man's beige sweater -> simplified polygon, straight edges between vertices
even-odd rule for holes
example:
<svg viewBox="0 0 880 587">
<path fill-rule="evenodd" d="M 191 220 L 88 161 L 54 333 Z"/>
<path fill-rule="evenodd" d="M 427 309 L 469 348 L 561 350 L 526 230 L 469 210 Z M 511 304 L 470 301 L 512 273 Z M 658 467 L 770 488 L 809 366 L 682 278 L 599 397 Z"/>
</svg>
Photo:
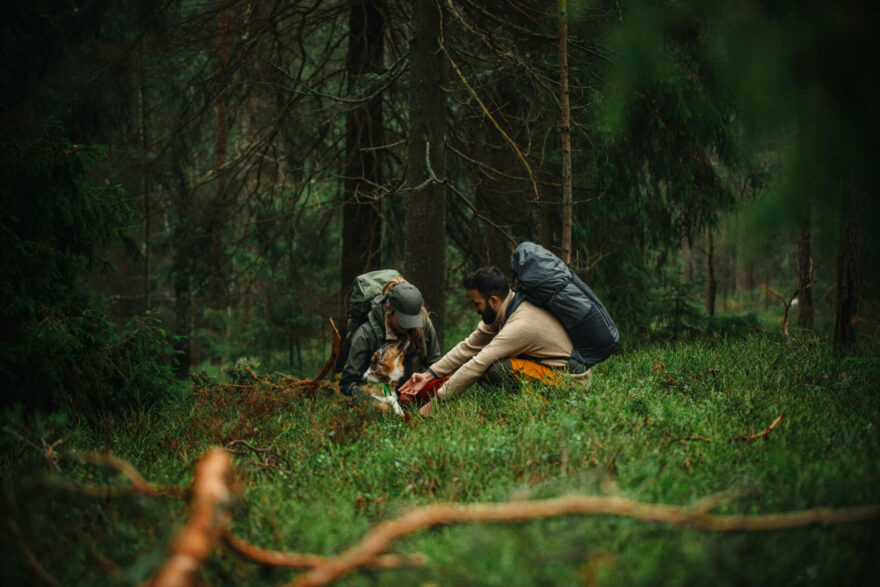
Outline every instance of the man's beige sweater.
<svg viewBox="0 0 880 587">
<path fill-rule="evenodd" d="M 495 321 L 488 325 L 481 321 L 476 330 L 430 367 L 437 378 L 452 374 L 450 378 L 437 392 L 438 399 L 446 399 L 463 392 L 479 378 L 497 360 L 525 355 L 549 367 L 558 368 L 566 367 L 574 346 L 563 326 L 550 312 L 524 300 L 510 318 L 505 315 L 515 293 L 510 291 L 499 310 Z"/>
</svg>

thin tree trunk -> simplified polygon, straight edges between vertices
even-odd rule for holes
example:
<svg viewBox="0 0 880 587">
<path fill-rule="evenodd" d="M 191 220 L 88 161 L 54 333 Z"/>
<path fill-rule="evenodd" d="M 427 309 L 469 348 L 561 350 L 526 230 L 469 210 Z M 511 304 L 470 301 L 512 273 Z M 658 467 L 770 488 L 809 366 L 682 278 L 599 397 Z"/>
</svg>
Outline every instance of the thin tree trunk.
<svg viewBox="0 0 880 587">
<path fill-rule="evenodd" d="M 695 265 L 691 239 L 688 235 L 682 238 L 682 255 L 684 268 L 684 280 L 686 285 L 690 286 L 693 282 L 695 278 Z"/>
<path fill-rule="evenodd" d="M 853 185 L 848 182 L 843 186 L 841 227 L 840 231 L 836 271 L 837 295 L 834 346 L 841 351 L 855 342 L 855 323 L 858 317 L 860 280 L 858 264 L 858 244 L 859 232 L 857 223 L 858 215 L 857 208 L 861 194 L 856 192 Z"/>
<path fill-rule="evenodd" d="M 366 271 L 379 268 L 381 260 L 380 249 L 382 229 L 377 200 L 372 197 L 370 183 L 382 184 L 381 159 L 382 151 L 370 149 L 383 144 L 383 117 L 382 96 L 378 95 L 368 103 L 359 105 L 349 112 L 346 121 L 346 162 L 344 187 L 342 247 L 340 282 L 341 301 L 347 300 L 354 277 Z M 349 11 L 349 43 L 347 57 L 348 85 L 349 94 L 354 94 L 364 75 L 382 73 L 384 65 L 384 32 L 386 27 L 383 2 L 367 0 L 352 0 Z"/>
<path fill-rule="evenodd" d="M 798 297 L 798 325 L 802 328 L 811 328 L 813 324 L 814 313 L 813 312 L 812 289 L 807 287 L 812 280 L 812 270 L 810 216 L 809 212 L 804 215 L 801 221 L 798 240 L 797 289 L 802 290 Z"/>
<path fill-rule="evenodd" d="M 144 312 L 149 311 L 151 307 L 151 213 L 150 184 L 147 172 L 146 163 L 148 152 L 145 75 L 144 48 L 145 41 L 142 36 L 139 48 L 139 99 L 140 121 L 141 172 L 141 186 L 143 210 L 144 248 L 143 286 L 144 290 Z"/>
<path fill-rule="evenodd" d="M 192 362 L 193 313 L 191 295 L 191 279 L 194 272 L 195 244 L 191 233 L 192 215 L 192 196 L 185 170 L 178 160 L 175 164 L 175 174 L 177 178 L 177 188 L 173 193 L 173 204 L 177 219 L 171 241 L 173 285 L 175 296 L 175 347 L 177 351 L 175 372 L 178 379 L 187 379 Z"/>
<path fill-rule="evenodd" d="M 216 113 L 216 159 L 215 163 L 217 182 L 216 200 L 211 212 L 210 228 L 210 271 L 209 304 L 212 309 L 217 310 L 223 308 L 223 285 L 222 270 L 223 256 L 222 233 L 225 194 L 226 190 L 226 179 L 224 167 L 226 161 L 227 141 L 227 97 L 226 88 L 220 88 Z M 222 0 L 218 20 L 218 68 L 220 79 L 224 79 L 224 73 L 228 66 L 228 40 L 227 36 L 229 23 L 228 0 Z"/>
<path fill-rule="evenodd" d="M 562 148 L 562 201 L 563 211 L 561 250 L 563 263 L 571 264 L 572 250 L 572 184 L 571 139 L 569 93 L 567 43 L 568 33 L 566 0 L 559 0 L 559 23 L 560 39 L 559 43 L 560 77 L 561 134 Z"/>
<path fill-rule="evenodd" d="M 714 317 L 715 311 L 715 307 L 717 287 L 717 283 L 715 278 L 714 265 L 714 241 L 711 226 L 706 226 L 707 246 L 706 262 L 707 270 L 707 280 L 706 299 L 705 301 L 707 314 Z"/>
<path fill-rule="evenodd" d="M 406 185 L 411 188 L 424 186 L 411 194 L 407 202 L 405 274 L 407 278 L 421 290 L 439 337 L 443 340 L 445 313 L 446 258 L 446 209 L 447 187 L 435 180 L 445 181 L 447 174 L 446 146 L 447 134 L 447 105 L 443 85 L 447 78 L 448 65 L 439 44 L 441 15 L 437 12 L 443 9 L 433 0 L 417 0 L 414 4 L 415 32 L 410 59 L 410 122 L 407 157 Z"/>
</svg>

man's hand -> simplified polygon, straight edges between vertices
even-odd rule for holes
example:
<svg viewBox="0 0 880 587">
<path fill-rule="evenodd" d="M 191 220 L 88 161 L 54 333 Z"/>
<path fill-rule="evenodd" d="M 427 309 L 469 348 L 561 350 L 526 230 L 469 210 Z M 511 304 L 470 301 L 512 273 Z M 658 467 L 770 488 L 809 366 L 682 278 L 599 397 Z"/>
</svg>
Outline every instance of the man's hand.
<svg viewBox="0 0 880 587">
<path fill-rule="evenodd" d="M 422 373 L 413 373 L 409 380 L 402 385 L 398 390 L 400 394 L 408 396 L 416 396 L 430 381 L 434 379 L 430 372 L 424 372 Z"/>
<path fill-rule="evenodd" d="M 431 416 L 433 409 L 433 402 L 429 402 L 420 408 L 419 412 L 421 416 L 426 417 Z"/>
</svg>

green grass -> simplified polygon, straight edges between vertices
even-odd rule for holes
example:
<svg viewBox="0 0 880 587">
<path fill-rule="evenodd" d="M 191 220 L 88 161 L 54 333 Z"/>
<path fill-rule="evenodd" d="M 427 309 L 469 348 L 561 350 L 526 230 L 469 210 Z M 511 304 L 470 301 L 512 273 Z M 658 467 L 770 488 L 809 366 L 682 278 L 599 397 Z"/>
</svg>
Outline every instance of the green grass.
<svg viewBox="0 0 880 587">
<path fill-rule="evenodd" d="M 366 414 L 333 395 L 282 394 L 267 387 L 250 393 L 208 386 L 197 401 L 175 402 L 161 414 L 139 414 L 91 428 L 75 423 L 30 427 L 34 440 L 64 438 L 60 449 L 67 454 L 107 447 L 136 466 L 147 479 L 158 484 L 188 484 L 199 455 L 209 446 L 239 438 L 279 453 L 284 473 L 257 465 L 251 456 L 236 456 L 236 469 L 248 486 L 235 512 L 233 528 L 241 536 L 266 548 L 331 555 L 351 546 L 375 524 L 420 505 L 446 501 L 491 502 L 572 494 L 619 495 L 640 501 L 686 506 L 717 492 L 733 492 L 715 512 L 760 514 L 823 506 L 841 507 L 880 503 L 880 393 L 878 348 L 866 348 L 847 358 L 836 357 L 823 342 L 783 342 L 774 337 L 755 335 L 744 339 L 710 339 L 685 345 L 648 348 L 613 358 L 596 368 L 592 388 L 585 394 L 574 389 L 534 389 L 515 394 L 475 387 L 459 401 L 441 405 L 434 418 L 409 422 Z M 880 522 L 834 525 L 760 533 L 715 533 L 621 518 L 572 516 L 514 524 L 467 524 L 438 527 L 395 542 L 393 552 L 426 554 L 428 562 L 424 568 L 357 572 L 342 579 L 341 584 L 533 585 L 538 584 L 855 584 L 868 583 L 880 570 Z M 135 498 L 94 499 L 46 485 L 45 464 L 37 451 L 7 434 L 0 455 L 5 488 L 15 499 L 10 512 L 39 561 L 64 584 L 132 583 L 144 579 L 162 559 L 162 550 L 187 515 L 183 500 Z M 208 584 L 279 584 L 295 577 L 295 571 L 263 569 L 220 548 L 202 571 Z M 16 583 L 36 582 L 13 537 L 3 534 L 4 572 Z M 64 458 L 63 476 L 100 483 L 125 483 L 114 473 Z M 760 432 L 784 411 L 784 419 L 766 438 L 751 442 L 727 442 L 741 435 Z M 108 559 L 122 570 L 108 574 Z"/>
</svg>

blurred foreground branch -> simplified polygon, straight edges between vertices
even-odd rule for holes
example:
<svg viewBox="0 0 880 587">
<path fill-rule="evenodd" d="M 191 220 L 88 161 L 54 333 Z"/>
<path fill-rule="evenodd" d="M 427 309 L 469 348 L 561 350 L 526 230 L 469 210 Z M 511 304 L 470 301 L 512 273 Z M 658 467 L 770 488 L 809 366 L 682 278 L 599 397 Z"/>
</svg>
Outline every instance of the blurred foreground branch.
<svg viewBox="0 0 880 587">
<path fill-rule="evenodd" d="M 437 504 L 416 509 L 398 518 L 381 523 L 350 549 L 301 576 L 291 584 L 298 586 L 311 586 L 326 585 L 372 560 L 387 549 L 392 542 L 414 532 L 441 524 L 472 522 L 516 522 L 541 518 L 575 514 L 624 516 L 645 521 L 683 525 L 719 532 L 742 531 L 767 531 L 826 523 L 844 523 L 868 520 L 880 516 L 880 506 L 874 505 L 843 509 L 821 508 L 777 514 L 757 515 L 716 515 L 688 508 L 657 504 L 646 504 L 619 497 L 567 496 L 543 501 L 514 501 L 496 504 Z"/>
<path fill-rule="evenodd" d="M 320 566 L 328 562 L 329 558 L 320 555 L 272 551 L 254 545 L 227 531 L 224 537 L 225 542 L 237 553 L 246 558 L 266 566 L 293 568 L 312 568 Z M 365 565 L 372 568 L 381 568 L 386 569 L 404 566 L 419 566 L 424 564 L 425 558 L 421 554 L 408 555 L 384 554 L 376 557 Z"/>
<path fill-rule="evenodd" d="M 195 470 L 192 488 L 192 513 L 189 521 L 178 534 L 171 545 L 169 557 L 148 584 L 153 587 L 182 586 L 192 584 L 196 573 L 219 541 L 231 521 L 231 507 L 236 493 L 232 485 L 233 476 L 232 459 L 226 450 L 215 447 L 202 458 Z"/>
</svg>

